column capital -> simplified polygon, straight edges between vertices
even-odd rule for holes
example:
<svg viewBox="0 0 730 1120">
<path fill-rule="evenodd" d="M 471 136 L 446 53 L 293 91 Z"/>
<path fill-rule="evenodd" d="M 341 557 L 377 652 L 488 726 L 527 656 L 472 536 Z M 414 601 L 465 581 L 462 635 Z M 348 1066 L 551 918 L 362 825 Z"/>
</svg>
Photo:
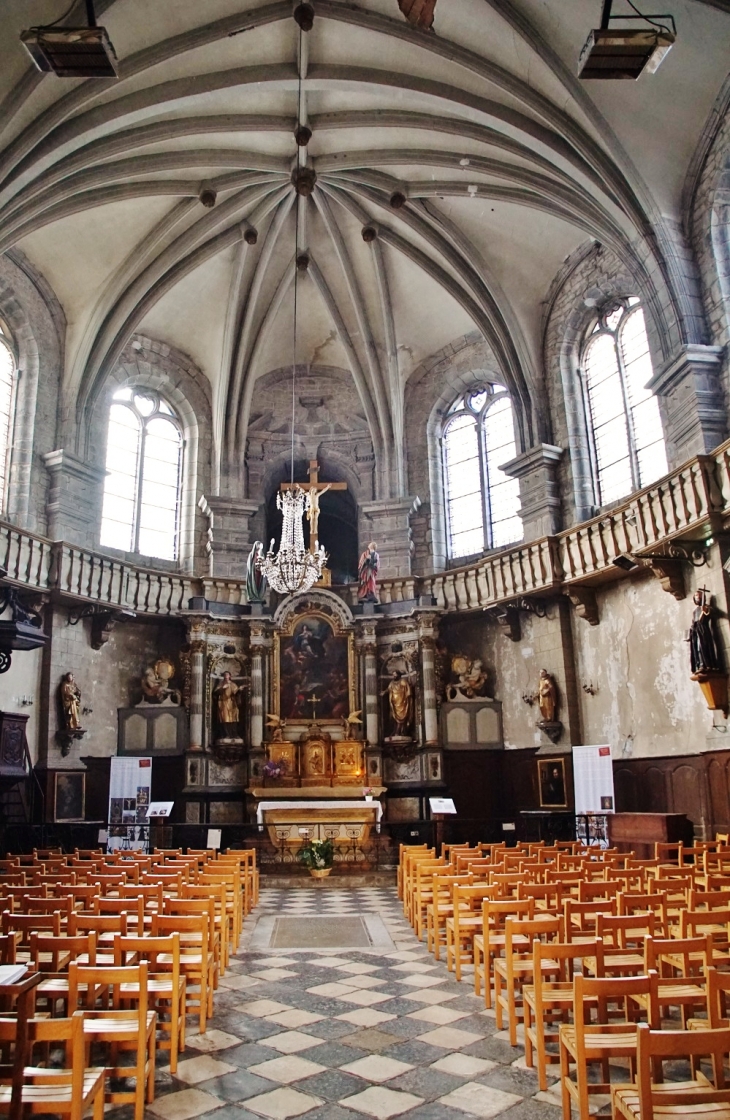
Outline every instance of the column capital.
<svg viewBox="0 0 730 1120">
<path fill-rule="evenodd" d="M 564 451 L 561 447 L 540 442 L 498 468 L 510 477 L 518 479 L 520 484 L 521 517 L 524 530 L 524 537 L 527 541 L 553 535 L 560 530 L 561 502 L 556 470 Z"/>
<path fill-rule="evenodd" d="M 727 422 L 720 379 L 722 347 L 688 344 L 662 366 L 645 386 L 661 400 L 669 467 L 672 469 L 693 456 L 708 453 L 726 439 Z"/>
</svg>

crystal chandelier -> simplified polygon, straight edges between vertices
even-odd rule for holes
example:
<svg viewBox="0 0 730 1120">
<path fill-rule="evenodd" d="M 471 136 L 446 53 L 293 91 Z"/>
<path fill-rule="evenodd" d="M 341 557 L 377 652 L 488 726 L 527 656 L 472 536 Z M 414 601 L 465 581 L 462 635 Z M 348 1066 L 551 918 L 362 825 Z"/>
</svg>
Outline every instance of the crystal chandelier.
<svg viewBox="0 0 730 1120">
<path fill-rule="evenodd" d="M 260 569 L 273 589 L 279 593 L 292 594 L 308 591 L 321 577 L 327 555 L 324 549 L 320 549 L 318 540 L 314 542 L 312 551 L 305 549 L 302 520 L 304 513 L 310 509 L 311 496 L 300 487 L 277 493 L 277 508 L 283 513 L 283 524 L 279 552 L 275 555 L 273 538 L 267 556 L 260 561 Z"/>
<path fill-rule="evenodd" d="M 306 143 L 312 132 L 302 127 L 302 30 L 310 30 L 298 18 L 295 10 L 295 18 L 300 27 L 299 40 L 299 88 L 296 138 L 298 146 L 297 167 L 291 178 L 297 194 L 296 209 L 294 267 L 294 307 L 293 340 L 291 441 L 291 486 L 277 494 L 277 509 L 282 512 L 283 521 L 279 552 L 274 552 L 275 540 L 271 540 L 268 554 L 258 560 L 258 567 L 272 588 L 278 593 L 293 594 L 306 592 L 320 579 L 328 554 L 319 545 L 319 541 L 311 539 L 309 550 L 304 546 L 303 517 L 312 507 L 312 493 L 317 502 L 316 490 L 308 492 L 294 483 L 295 414 L 297 345 L 298 275 L 300 269 L 306 270 L 308 259 L 306 252 L 299 256 L 299 221 L 300 207 L 306 203 L 306 197 L 310 194 L 316 177 L 313 170 L 301 165 L 301 152 L 306 165 Z M 316 524 L 316 517 L 309 521 L 313 529 Z M 308 136 L 300 141 L 305 132 Z M 308 5 L 300 5 L 298 10 Z"/>
</svg>

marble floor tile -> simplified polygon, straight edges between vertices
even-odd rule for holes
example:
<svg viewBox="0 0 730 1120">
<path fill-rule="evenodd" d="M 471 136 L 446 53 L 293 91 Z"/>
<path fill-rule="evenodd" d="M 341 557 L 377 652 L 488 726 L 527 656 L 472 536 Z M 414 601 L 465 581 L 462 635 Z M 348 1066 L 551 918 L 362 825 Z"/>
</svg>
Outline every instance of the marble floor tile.
<svg viewBox="0 0 730 1120">
<path fill-rule="evenodd" d="M 409 973 L 426 973 L 434 970 L 438 968 L 438 964 L 430 964 L 423 962 L 409 960 L 391 967 L 391 971 Z"/>
<path fill-rule="evenodd" d="M 264 959 L 259 959 L 253 962 L 253 967 L 273 967 L 282 968 L 299 963 L 296 959 L 292 958 L 272 956 Z"/>
<path fill-rule="evenodd" d="M 337 997 L 352 992 L 356 990 L 355 986 L 345 982 L 333 981 L 306 989 L 311 995 L 319 995 L 327 997 Z"/>
<path fill-rule="evenodd" d="M 366 1080 L 377 1083 L 385 1082 L 412 1069 L 412 1065 L 386 1056 L 374 1054 L 339 1067 L 343 1070 L 361 1077 Z"/>
<path fill-rule="evenodd" d="M 460 993 L 434 989 L 421 989 L 414 991 L 403 991 L 400 998 L 411 1001 L 434 1005 L 456 999 Z"/>
<path fill-rule="evenodd" d="M 341 1038 L 341 1044 L 355 1048 L 375 1052 L 387 1050 L 399 1044 L 402 1040 L 400 1036 L 375 1028 L 369 1028 Z"/>
<path fill-rule="evenodd" d="M 469 1012 L 461 1011 L 445 1006 L 439 1004 L 432 1006 L 427 1006 L 417 1011 L 409 1013 L 408 1018 L 413 1020 L 426 1022 L 438 1025 L 446 1025 L 452 1023 L 469 1016 Z"/>
<path fill-rule="evenodd" d="M 497 1063 L 487 1059 L 482 1059 L 459 1053 L 451 1053 L 433 1063 L 431 1068 L 447 1073 L 462 1077 L 473 1078 L 481 1075 L 496 1067 Z"/>
<path fill-rule="evenodd" d="M 271 1120 L 287 1120 L 291 1117 L 299 1116 L 324 1103 L 321 1099 L 288 1087 L 282 1087 L 270 1093 L 251 1098 L 246 1101 L 246 1109 Z"/>
<path fill-rule="evenodd" d="M 326 968 L 336 967 L 346 962 L 348 958 L 341 956 L 326 956 L 324 957 L 317 957 L 307 961 L 308 964 Z"/>
<path fill-rule="evenodd" d="M 335 1016 L 338 1019 L 358 1026 L 367 1027 L 373 1027 L 385 1022 L 394 1020 L 396 1016 L 378 1010 L 374 1008 L 361 1008 Z"/>
<path fill-rule="evenodd" d="M 421 989 L 434 986 L 440 985 L 446 982 L 448 978 L 442 975 L 434 976 L 417 974 L 398 978 L 395 982 L 399 984 Z"/>
<path fill-rule="evenodd" d="M 459 1109 L 483 1120 L 489 1120 L 520 1102 L 523 1098 L 515 1094 L 508 1093 L 474 1082 L 470 1082 L 458 1087 L 449 1094 L 439 1099 L 438 1103 Z"/>
<path fill-rule="evenodd" d="M 423 1098 L 407 1093 L 394 1091 L 382 1086 L 374 1085 L 360 1093 L 343 1099 L 339 1103 L 346 1107 L 376 1118 L 376 1120 L 385 1120 L 405 1113 L 423 1103 Z"/>
<path fill-rule="evenodd" d="M 242 1040 L 238 1037 L 229 1033 L 214 1028 L 207 1030 L 205 1034 L 201 1035 L 186 1035 L 186 1039 L 187 1045 L 202 1052 L 213 1052 L 235 1046 L 239 1045 Z"/>
<path fill-rule="evenodd" d="M 187 1089 L 158 1098 L 152 1103 L 147 1105 L 146 1111 L 163 1120 L 190 1120 L 223 1107 L 225 1102 L 204 1091 L 196 1089 Z"/>
<path fill-rule="evenodd" d="M 393 998 L 391 994 L 368 990 L 354 991 L 337 997 L 340 1001 L 356 1004 L 363 1007 L 371 1006 L 375 1004 L 387 1001 Z"/>
<path fill-rule="evenodd" d="M 262 999 L 248 1003 L 234 1005 L 235 1009 L 248 1015 L 261 1018 L 286 1011 L 291 1010 L 291 1006 L 279 1002 L 274 1000 Z"/>
<path fill-rule="evenodd" d="M 248 1067 L 249 1072 L 261 1077 L 284 1084 L 289 1084 L 321 1072 L 327 1068 L 312 1061 L 293 1055 L 287 1055 Z"/>
<path fill-rule="evenodd" d="M 287 979 L 298 975 L 296 972 L 281 968 L 275 967 L 265 969 L 260 971 L 254 972 L 251 975 L 258 979 L 270 981 L 277 981 Z"/>
<path fill-rule="evenodd" d="M 174 1077 L 190 1085 L 196 1085 L 200 1083 L 226 1074 L 236 1070 L 236 1066 L 211 1057 L 207 1054 L 202 1054 L 197 1057 L 183 1060 L 178 1063 L 178 1068 Z"/>
<path fill-rule="evenodd" d="M 348 962 L 350 963 L 340 964 L 336 966 L 338 970 L 344 973 L 348 973 L 354 975 L 371 973 L 378 970 L 378 966 L 374 965 L 369 965 L 358 962 Z"/>
<path fill-rule="evenodd" d="M 356 989 L 364 989 L 374 988 L 385 985 L 388 981 L 385 979 L 370 975 L 361 975 L 349 975 L 346 980 L 347 985 Z"/>
<path fill-rule="evenodd" d="M 451 1050 L 462 1050 L 474 1043 L 480 1041 L 484 1035 L 448 1026 L 442 1026 L 418 1036 L 417 1041 Z"/>
<path fill-rule="evenodd" d="M 294 1030 L 290 1030 L 262 1040 L 262 1044 L 286 1054 L 296 1053 L 309 1048 L 322 1045 L 324 1040 L 311 1035 Z"/>
<path fill-rule="evenodd" d="M 309 1025 L 322 1021 L 325 1017 L 314 1013 L 296 1008 L 280 1011 L 267 1015 L 265 1020 L 289 1028 L 296 1028 Z"/>
</svg>

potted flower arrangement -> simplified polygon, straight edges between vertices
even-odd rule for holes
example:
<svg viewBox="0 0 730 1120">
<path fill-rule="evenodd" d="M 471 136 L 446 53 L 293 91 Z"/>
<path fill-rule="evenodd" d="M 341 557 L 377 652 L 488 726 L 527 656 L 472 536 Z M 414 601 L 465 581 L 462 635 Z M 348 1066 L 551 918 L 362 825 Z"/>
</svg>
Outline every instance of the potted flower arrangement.
<svg viewBox="0 0 730 1120">
<path fill-rule="evenodd" d="M 308 867 L 311 876 L 315 878 L 326 878 L 331 872 L 334 860 L 334 846 L 331 838 L 323 840 L 307 840 L 297 854 L 297 859 Z"/>
<path fill-rule="evenodd" d="M 265 764 L 262 769 L 262 773 L 265 781 L 275 781 L 281 778 L 285 775 L 286 769 L 283 762 L 270 759 Z"/>
<path fill-rule="evenodd" d="M 364 799 L 367 801 L 373 801 L 373 787 L 364 787 L 363 790 Z"/>
</svg>

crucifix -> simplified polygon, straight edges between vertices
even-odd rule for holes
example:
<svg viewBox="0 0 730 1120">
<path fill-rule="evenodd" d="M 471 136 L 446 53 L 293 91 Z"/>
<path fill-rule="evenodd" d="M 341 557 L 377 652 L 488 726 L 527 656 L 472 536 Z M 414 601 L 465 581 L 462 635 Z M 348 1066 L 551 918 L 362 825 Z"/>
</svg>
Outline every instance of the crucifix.
<svg viewBox="0 0 730 1120">
<path fill-rule="evenodd" d="M 316 724 L 316 706 L 321 702 L 321 698 L 317 697 L 316 693 L 314 691 L 307 702 L 312 705 L 312 722 Z"/>
<path fill-rule="evenodd" d="M 282 483 L 280 487 L 282 491 L 293 489 L 299 487 L 309 494 L 310 501 L 307 513 L 310 529 L 310 538 L 309 551 L 314 553 L 318 540 L 318 523 L 320 511 L 319 504 L 322 495 L 330 490 L 337 491 L 344 491 L 348 489 L 347 483 L 342 482 L 330 483 L 324 483 L 319 480 L 319 465 L 318 460 L 310 460 L 308 469 L 309 483 Z"/>
</svg>

